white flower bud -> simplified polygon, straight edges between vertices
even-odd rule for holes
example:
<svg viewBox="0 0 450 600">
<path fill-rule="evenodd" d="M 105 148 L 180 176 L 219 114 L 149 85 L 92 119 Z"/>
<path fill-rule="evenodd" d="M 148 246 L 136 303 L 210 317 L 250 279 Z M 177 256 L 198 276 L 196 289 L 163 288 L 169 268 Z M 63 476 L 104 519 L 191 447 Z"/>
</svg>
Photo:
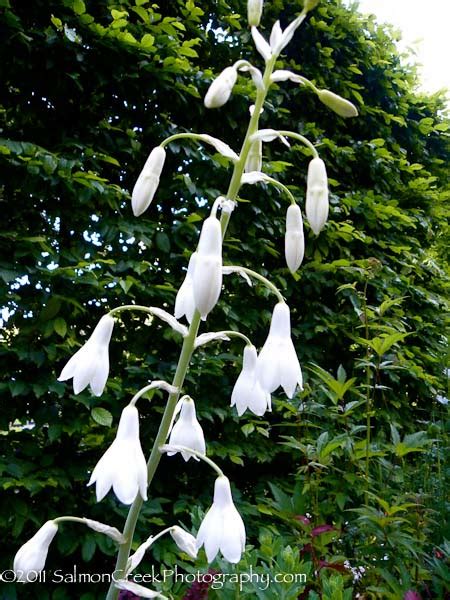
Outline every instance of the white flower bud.
<svg viewBox="0 0 450 600">
<path fill-rule="evenodd" d="M 245 173 L 253 172 L 257 172 L 261 171 L 262 165 L 262 139 L 257 139 L 251 143 L 250 149 L 247 158 L 245 166 Z"/>
<path fill-rule="evenodd" d="M 140 216 L 148 207 L 152 201 L 155 193 L 159 184 L 159 179 L 164 165 L 166 154 L 165 149 L 158 145 L 150 154 L 137 180 L 132 193 L 132 209 L 135 216 Z"/>
<path fill-rule="evenodd" d="M 304 255 L 304 237 L 302 216 L 300 208 L 296 203 L 289 206 L 287 211 L 286 222 L 285 245 L 285 255 L 287 266 L 292 273 L 296 272 L 302 263 Z"/>
<path fill-rule="evenodd" d="M 354 104 L 338 95 L 328 90 L 319 90 L 318 93 L 319 100 L 329 108 L 342 117 L 346 118 L 358 116 L 358 111 Z"/>
<path fill-rule="evenodd" d="M 49 547 L 58 530 L 58 527 L 53 520 L 49 520 L 36 532 L 34 536 L 19 549 L 15 556 L 13 568 L 17 576 L 17 581 L 24 582 L 32 582 L 38 578 L 40 571 L 44 569 Z"/>
<path fill-rule="evenodd" d="M 259 26 L 263 8 L 263 0 L 248 0 L 247 7 L 248 20 L 249 26 L 253 26 L 257 27 Z"/>
<path fill-rule="evenodd" d="M 322 159 L 316 157 L 310 161 L 308 169 L 307 183 L 306 202 L 305 209 L 307 218 L 313 232 L 318 235 L 326 222 L 328 217 L 329 206 L 328 199 L 328 183 L 326 169 L 325 165 Z"/>
<path fill-rule="evenodd" d="M 174 526 L 171 530 L 170 533 L 175 542 L 179 549 L 183 551 L 193 558 L 195 559 L 197 556 L 198 550 L 196 546 L 196 538 L 191 534 L 187 532 L 178 526 Z"/>
<path fill-rule="evenodd" d="M 204 100 L 204 104 L 206 108 L 218 108 L 224 105 L 228 100 L 230 96 L 237 79 L 237 70 L 231 66 L 224 69 L 212 83 L 209 88 Z"/>
<path fill-rule="evenodd" d="M 204 222 L 202 229 L 198 246 L 196 263 L 193 278 L 193 290 L 195 305 L 204 321 L 208 314 L 216 304 L 220 295 L 222 284 L 222 233 L 219 220 L 214 216 L 210 216 Z"/>
</svg>

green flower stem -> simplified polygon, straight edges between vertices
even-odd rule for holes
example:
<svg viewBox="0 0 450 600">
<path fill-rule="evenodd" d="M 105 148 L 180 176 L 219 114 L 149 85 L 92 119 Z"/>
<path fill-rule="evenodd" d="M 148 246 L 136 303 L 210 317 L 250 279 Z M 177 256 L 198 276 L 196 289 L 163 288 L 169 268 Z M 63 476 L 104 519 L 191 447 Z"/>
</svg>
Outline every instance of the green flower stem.
<svg viewBox="0 0 450 600">
<path fill-rule="evenodd" d="M 223 477 L 224 473 L 223 472 L 218 465 L 204 454 L 193 449 L 184 446 L 167 444 L 160 447 L 159 450 L 161 453 L 174 451 L 181 452 L 185 452 L 191 454 L 196 457 L 200 459 L 206 463 L 213 468 L 219 476 Z"/>
<path fill-rule="evenodd" d="M 260 183 L 268 183 L 279 189 L 286 194 L 289 198 L 292 204 L 296 204 L 296 201 L 293 195 L 287 187 L 279 181 L 269 176 L 265 175 L 264 178 L 260 178 Z M 247 182 L 243 182 L 252 185 L 252 183 Z"/>
<path fill-rule="evenodd" d="M 226 196 L 227 199 L 236 200 L 239 191 L 241 178 L 244 171 L 246 161 L 251 145 L 250 138 L 258 129 L 260 112 L 270 85 L 270 79 L 277 57 L 273 57 L 266 65 L 263 78 L 264 90 L 257 90 L 254 112 L 251 117 L 245 138 L 243 142 L 239 159 L 234 165 L 234 169 Z M 147 465 L 148 469 L 148 485 L 150 485 L 161 458 L 160 448 L 165 442 L 169 432 L 180 391 L 170 394 Z M 188 333 L 184 339 L 175 375 L 172 384 L 181 391 L 193 351 L 200 323 L 200 312 L 195 311 Z M 139 493 L 130 508 L 123 532 L 126 542 L 120 546 L 116 564 L 115 573 L 125 573 L 131 546 L 137 521 L 143 502 Z M 225 235 L 230 217 L 230 212 L 222 210 L 221 219 L 221 227 L 223 235 Z M 112 582 L 105 600 L 118 600 L 119 591 Z M 196 134 L 178 134 L 178 137 L 191 137 Z M 177 136 L 173 136 L 162 143 L 166 144 Z M 149 310 L 144 307 L 139 307 L 138 310 Z M 137 307 L 130 305 L 133 309 Z M 121 309 L 112 309 L 117 311 Z"/>
<path fill-rule="evenodd" d="M 283 303 L 285 302 L 284 298 L 278 288 L 266 278 L 260 274 L 248 268 L 240 266 L 227 266 L 223 268 L 225 268 L 229 273 L 233 272 L 237 273 L 242 272 L 257 280 L 261 281 L 266 287 L 276 295 L 279 301 Z"/>
<path fill-rule="evenodd" d="M 87 519 L 78 517 L 70 516 L 61 516 L 54 519 L 53 520 L 54 523 L 57 524 L 65 522 L 72 522 L 81 523 L 85 525 L 86 525 L 86 520 Z"/>
<path fill-rule="evenodd" d="M 248 337 L 241 333 L 233 330 L 225 330 L 223 331 L 217 332 L 218 334 L 222 334 L 226 335 L 230 337 L 237 337 L 243 339 L 246 343 L 248 345 L 252 345 L 251 341 Z"/>
<path fill-rule="evenodd" d="M 148 314 L 154 315 L 153 314 L 152 310 L 148 307 L 140 305 L 122 305 L 124 306 L 117 307 L 108 312 L 109 316 L 112 316 L 120 312 L 129 310 L 130 311 L 138 311 L 145 312 Z"/>
<path fill-rule="evenodd" d="M 142 397 L 145 393 L 153 389 L 164 389 L 168 392 L 170 388 L 167 384 L 164 388 L 160 383 L 164 384 L 166 382 L 154 381 L 142 388 L 134 395 L 129 404 L 134 407 L 138 399 Z"/>
<path fill-rule="evenodd" d="M 279 133 L 285 137 L 289 137 L 297 140 L 301 142 L 310 149 L 312 153 L 315 158 L 319 157 L 319 154 L 317 150 L 313 144 L 305 137 L 295 132 L 281 130 L 277 132 Z"/>
</svg>

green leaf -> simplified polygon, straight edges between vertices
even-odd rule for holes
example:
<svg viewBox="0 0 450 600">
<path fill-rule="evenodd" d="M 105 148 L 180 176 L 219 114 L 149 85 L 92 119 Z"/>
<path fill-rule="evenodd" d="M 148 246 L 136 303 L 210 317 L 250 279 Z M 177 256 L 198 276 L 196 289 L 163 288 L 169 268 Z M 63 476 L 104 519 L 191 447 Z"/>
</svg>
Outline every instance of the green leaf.
<svg viewBox="0 0 450 600">
<path fill-rule="evenodd" d="M 86 10 L 85 4 L 83 0 L 74 0 L 73 3 L 73 9 L 75 13 L 75 14 L 80 15 L 85 14 Z"/>
<path fill-rule="evenodd" d="M 111 427 L 113 419 L 112 414 L 106 409 L 100 407 L 96 407 L 91 410 L 91 416 L 95 422 L 102 426 Z"/>
<path fill-rule="evenodd" d="M 53 322 L 53 325 L 54 329 L 59 336 L 64 338 L 66 336 L 67 330 L 67 324 L 66 322 L 63 318 L 59 317 Z"/>
</svg>

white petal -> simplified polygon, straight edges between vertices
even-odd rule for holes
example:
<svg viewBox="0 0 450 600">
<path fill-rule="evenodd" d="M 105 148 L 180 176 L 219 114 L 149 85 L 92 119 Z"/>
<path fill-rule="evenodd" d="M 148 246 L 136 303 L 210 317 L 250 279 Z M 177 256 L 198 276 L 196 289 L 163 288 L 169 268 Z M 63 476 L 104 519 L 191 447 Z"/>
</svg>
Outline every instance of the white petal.
<svg viewBox="0 0 450 600">
<path fill-rule="evenodd" d="M 236 563 L 240 561 L 245 543 L 245 527 L 241 517 L 234 506 L 225 510 L 223 516 L 223 522 L 224 522 L 222 538 L 220 546 L 220 550 L 225 559 L 232 563 Z M 241 542 L 244 538 L 244 544 Z"/>
<path fill-rule="evenodd" d="M 63 369 L 59 377 L 58 376 L 58 381 L 65 381 L 73 377 L 76 371 L 79 360 L 85 350 L 85 346 L 82 346 L 69 360 Z"/>
<path fill-rule="evenodd" d="M 222 285 L 222 263 L 221 258 L 213 255 L 199 256 L 194 276 L 194 281 L 193 285 L 194 293 L 194 298 L 197 310 L 199 311 L 203 320 L 205 320 L 207 315 L 215 306 L 220 296 Z"/>
<path fill-rule="evenodd" d="M 277 345 L 269 337 L 258 355 L 258 359 L 256 373 L 257 379 L 264 391 L 271 393 L 279 386 L 280 375 L 278 351 Z"/>
<path fill-rule="evenodd" d="M 276 21 L 272 28 L 271 34 L 270 37 L 270 45 L 272 49 L 276 47 L 279 43 L 281 39 L 282 35 L 282 30 L 279 21 Z"/>
<path fill-rule="evenodd" d="M 220 510 L 213 504 L 206 514 L 200 526 L 197 536 L 196 546 L 199 550 L 204 544 L 208 562 L 212 562 L 217 554 L 219 550 L 220 541 L 222 533 L 222 519 Z"/>
<path fill-rule="evenodd" d="M 257 50 L 261 55 L 264 59 L 266 61 L 270 60 L 272 53 L 270 46 L 260 33 L 256 27 L 251 27 L 251 33 Z"/>
<path fill-rule="evenodd" d="M 101 396 L 103 392 L 108 378 L 109 372 L 109 359 L 108 352 L 107 348 L 102 351 L 100 351 L 97 360 L 96 368 L 90 381 L 90 387 L 94 395 Z"/>
</svg>

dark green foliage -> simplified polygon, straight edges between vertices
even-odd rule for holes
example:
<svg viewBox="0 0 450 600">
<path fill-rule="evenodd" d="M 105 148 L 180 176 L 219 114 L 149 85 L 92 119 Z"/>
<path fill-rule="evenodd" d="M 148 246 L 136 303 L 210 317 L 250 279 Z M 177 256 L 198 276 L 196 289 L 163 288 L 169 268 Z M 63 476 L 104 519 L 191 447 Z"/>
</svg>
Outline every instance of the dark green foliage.
<svg viewBox="0 0 450 600">
<path fill-rule="evenodd" d="M 211 345 L 195 354 L 184 388 L 196 401 L 211 453 L 234 483 L 236 500 L 245 517 L 252 550 L 238 568 L 308 573 L 308 584 L 294 589 L 269 587 L 263 598 L 295 598 L 306 589 L 304 598 L 347 598 L 353 577 L 343 563 L 373 568 L 354 587 L 371 598 L 400 598 L 409 588 L 443 597 L 445 586 L 445 481 L 446 407 L 436 402 L 436 394 L 446 395 L 445 292 L 448 286 L 444 200 L 448 199 L 448 127 L 442 98 L 413 92 L 415 73 L 401 64 L 390 33 L 337 2 L 323 0 L 290 44 L 284 65 L 356 103 L 360 118 L 346 121 L 332 113 L 304 88 L 288 83 L 273 89 L 260 126 L 296 130 L 316 143 L 327 166 L 332 194 L 330 222 L 317 239 L 308 229 L 305 263 L 293 278 L 283 264 L 284 200 L 274 189 L 244 187 L 224 245 L 225 262 L 259 269 L 283 290 L 291 308 L 294 340 L 305 372 L 306 390 L 289 403 L 281 392 L 274 397 L 274 412 L 260 419 L 247 414 L 240 420 L 227 406 L 243 353 L 240 341 Z M 229 104 L 217 111 L 205 111 L 201 100 L 213 75 L 241 57 L 258 59 L 245 23 L 244 1 L 166 2 L 70 0 L 36 1 L 0 0 L 0 128 L 0 197 L 3 228 L 0 234 L 0 304 L 11 314 L 1 331 L 0 528 L 4 542 L 0 570 L 10 566 L 16 550 L 47 519 L 63 514 L 86 516 L 122 527 L 126 511 L 110 496 L 97 506 L 87 475 L 112 439 L 121 409 L 134 392 L 151 379 L 172 379 L 178 355 L 180 338 L 155 321 L 148 325 L 139 314 L 124 315 L 115 327 L 111 349 L 111 375 L 103 397 L 71 394 L 71 386 L 56 382 L 59 371 L 108 309 L 132 302 L 171 309 L 208 204 L 227 188 L 230 163 L 191 142 L 171 144 L 157 196 L 150 210 L 137 220 L 131 215 L 129 193 L 150 149 L 171 134 L 183 131 L 203 132 L 222 138 L 238 152 L 254 92 L 246 79 L 240 78 Z M 213 476 L 191 461 L 185 466 L 178 457 L 162 463 L 139 524 L 138 539 L 175 520 L 196 529 L 210 501 Z M 230 274 L 221 301 L 208 320 L 208 329 L 240 329 L 260 347 L 265 338 L 274 301 L 260 285 L 250 288 L 239 277 Z M 46 566 L 70 572 L 75 562 L 83 572 L 110 572 L 114 563 L 114 545 L 74 524 L 66 524 L 52 545 Z M 276 141 L 264 146 L 264 170 L 290 187 L 303 207 L 308 150 L 294 144 L 291 153 Z M 21 586 L 19 598 L 102 598 L 106 587 L 68 584 Z M 165 400 L 159 392 L 141 406 L 143 447 L 150 449 Z M 283 28 L 301 5 L 275 0 L 264 11 L 266 31 L 280 14 Z M 178 559 L 171 543 L 162 542 L 153 552 L 154 561 L 172 567 Z M 235 598 L 233 585 L 210 593 L 210 598 Z M 177 562 L 185 569 L 207 571 L 206 563 Z M 15 586 L 2 586 L 0 598 L 15 599 Z M 219 28 L 229 32 L 229 45 L 214 34 Z M 370 417 L 371 440 L 366 439 L 367 411 Z M 241 597 L 256 597 L 251 585 Z M 186 586 L 171 590 L 181 598 Z M 231 573 L 229 564 L 212 565 Z"/>
</svg>

